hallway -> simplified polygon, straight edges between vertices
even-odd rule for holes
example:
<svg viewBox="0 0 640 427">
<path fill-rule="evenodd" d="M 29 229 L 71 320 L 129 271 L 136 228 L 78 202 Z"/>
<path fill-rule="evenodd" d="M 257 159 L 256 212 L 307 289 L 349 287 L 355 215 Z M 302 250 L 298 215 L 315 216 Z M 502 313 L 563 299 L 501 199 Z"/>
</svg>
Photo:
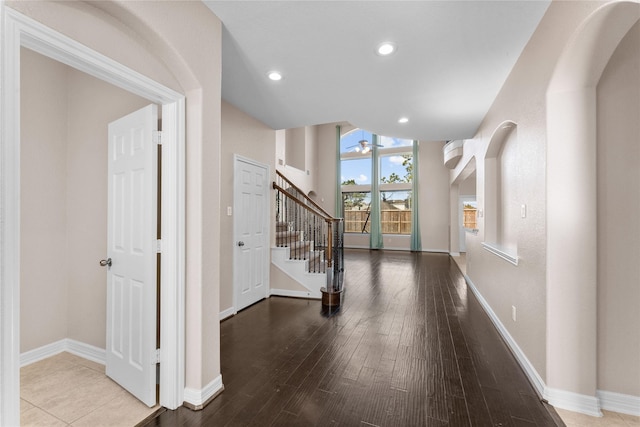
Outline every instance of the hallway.
<svg viewBox="0 0 640 427">
<path fill-rule="evenodd" d="M 346 292 L 342 308 L 332 316 L 322 313 L 320 301 L 273 297 L 248 308 L 221 324 L 222 373 L 225 391 L 202 411 L 194 412 L 184 408 L 165 412 L 147 425 L 154 426 L 292 425 L 457 426 L 511 425 L 554 426 L 559 419 L 554 411 L 541 403 L 514 359 L 465 283 L 457 267 L 448 255 L 382 251 L 346 250 Z"/>
</svg>

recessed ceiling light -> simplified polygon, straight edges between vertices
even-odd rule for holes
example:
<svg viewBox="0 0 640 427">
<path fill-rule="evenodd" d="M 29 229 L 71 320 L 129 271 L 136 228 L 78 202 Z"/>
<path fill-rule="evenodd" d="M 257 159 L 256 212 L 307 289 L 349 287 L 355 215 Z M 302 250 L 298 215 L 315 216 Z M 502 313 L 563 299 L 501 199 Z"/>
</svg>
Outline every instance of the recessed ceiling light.
<svg viewBox="0 0 640 427">
<path fill-rule="evenodd" d="M 381 56 L 387 56 L 395 52 L 396 48 L 395 44 L 391 42 L 384 42 L 380 44 L 379 44 L 376 49 L 376 53 Z"/>
<path fill-rule="evenodd" d="M 398 119 L 398 123 L 403 124 L 408 122 L 410 120 L 406 117 L 400 117 L 402 118 Z"/>
<path fill-rule="evenodd" d="M 268 74 L 268 78 L 273 81 L 278 81 L 282 79 L 283 78 L 281 73 L 277 71 L 270 71 Z"/>
</svg>

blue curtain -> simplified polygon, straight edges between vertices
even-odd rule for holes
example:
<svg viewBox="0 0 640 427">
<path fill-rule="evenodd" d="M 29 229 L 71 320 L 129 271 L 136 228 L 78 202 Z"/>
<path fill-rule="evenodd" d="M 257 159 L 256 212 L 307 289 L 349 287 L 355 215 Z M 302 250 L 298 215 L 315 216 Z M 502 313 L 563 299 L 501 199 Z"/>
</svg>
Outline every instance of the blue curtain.
<svg viewBox="0 0 640 427">
<path fill-rule="evenodd" d="M 415 139 L 413 142 L 413 153 L 412 160 L 413 164 L 412 191 L 412 205 L 411 228 L 411 251 L 422 251 L 420 230 L 419 223 L 419 164 L 418 155 L 419 151 L 418 146 L 419 142 Z"/>
<path fill-rule="evenodd" d="M 379 249 L 383 248 L 383 237 L 381 228 L 380 213 L 379 175 L 379 160 L 377 143 L 378 145 L 378 135 L 372 134 L 372 161 L 371 196 L 370 237 L 370 249 Z"/>
<path fill-rule="evenodd" d="M 335 212 L 334 214 L 336 218 L 342 218 L 343 214 L 342 210 L 343 208 L 342 204 L 341 179 L 341 129 L 340 125 L 336 125 L 336 173 L 335 180 L 336 184 L 335 199 Z"/>
</svg>

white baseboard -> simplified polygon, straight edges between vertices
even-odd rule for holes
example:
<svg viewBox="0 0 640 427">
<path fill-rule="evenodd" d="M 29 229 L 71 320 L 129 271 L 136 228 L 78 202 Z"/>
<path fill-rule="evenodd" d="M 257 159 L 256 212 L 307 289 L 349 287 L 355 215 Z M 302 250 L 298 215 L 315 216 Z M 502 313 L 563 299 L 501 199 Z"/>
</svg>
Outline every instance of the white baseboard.
<svg viewBox="0 0 640 427">
<path fill-rule="evenodd" d="M 634 396 L 600 390 L 598 390 L 597 395 L 600 401 L 600 405 L 602 409 L 614 412 L 636 416 L 640 416 L 640 396 Z"/>
<path fill-rule="evenodd" d="M 439 253 L 448 254 L 450 250 L 446 249 L 428 248 L 424 248 L 420 251 L 422 252 L 435 253 Z"/>
<path fill-rule="evenodd" d="M 273 289 L 273 287 L 270 291 L 270 296 L 281 296 L 298 298 L 317 299 L 321 299 L 321 294 L 320 296 L 312 294 L 311 292 L 280 289 Z"/>
<path fill-rule="evenodd" d="M 546 387 L 545 393 L 544 397 L 551 405 L 555 407 L 596 417 L 602 417 L 603 415 L 600 409 L 599 399 L 594 396 L 589 396 L 563 390 Z"/>
<path fill-rule="evenodd" d="M 307 261 L 303 260 L 293 260 L 289 259 L 289 253 L 290 249 L 287 247 L 275 247 L 271 249 L 272 259 L 272 265 L 276 267 L 283 273 L 299 284 L 301 288 L 305 288 L 308 290 L 308 296 L 303 296 L 306 298 L 321 298 L 321 293 L 320 289 L 326 285 L 326 273 L 308 273 L 307 265 Z M 302 291 L 298 294 L 306 294 L 307 292 Z"/>
<path fill-rule="evenodd" d="M 229 308 L 224 310 L 219 313 L 219 320 L 223 320 L 236 314 L 237 314 L 237 312 L 233 306 Z"/>
<path fill-rule="evenodd" d="M 600 405 L 598 397 L 584 395 L 562 390 L 550 388 L 546 385 L 537 371 L 497 316 L 489 304 L 484 298 L 468 276 L 464 275 L 466 281 L 469 287 L 514 355 L 516 359 L 522 368 L 539 395 L 546 400 L 552 406 L 597 417 L 601 417 Z"/>
<path fill-rule="evenodd" d="M 94 346 L 70 339 L 67 339 L 67 347 L 66 351 L 88 360 L 104 365 L 106 364 L 106 350 Z"/>
<path fill-rule="evenodd" d="M 20 354 L 20 366 L 23 367 L 47 358 L 66 351 L 66 340 L 65 339 L 34 349 Z"/>
<path fill-rule="evenodd" d="M 70 339 L 63 339 L 53 343 L 25 352 L 20 355 L 20 366 L 23 367 L 66 351 L 81 357 L 105 365 L 106 355 L 105 350 L 94 346 Z"/>
<path fill-rule="evenodd" d="M 464 275 L 465 280 L 498 331 L 504 340 L 510 348 L 516 359 L 540 396 L 544 396 L 546 387 L 544 382 L 524 353 L 510 334 L 491 307 L 467 275 Z"/>
<path fill-rule="evenodd" d="M 198 410 L 202 409 L 206 404 L 224 389 L 222 381 L 222 376 L 218 375 L 215 379 L 208 384 L 201 390 L 185 387 L 184 392 L 184 400 L 187 405 L 193 409 Z"/>
</svg>

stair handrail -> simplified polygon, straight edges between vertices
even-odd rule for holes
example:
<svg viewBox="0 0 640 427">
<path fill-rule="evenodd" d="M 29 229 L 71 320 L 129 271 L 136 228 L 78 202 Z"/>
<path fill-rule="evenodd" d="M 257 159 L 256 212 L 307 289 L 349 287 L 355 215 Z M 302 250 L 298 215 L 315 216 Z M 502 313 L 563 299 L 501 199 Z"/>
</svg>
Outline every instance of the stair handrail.
<svg viewBox="0 0 640 427">
<path fill-rule="evenodd" d="M 325 238 L 326 245 L 321 243 L 325 253 L 324 261 L 326 265 L 325 271 L 327 276 L 327 285 L 324 292 L 331 294 L 342 292 L 343 283 L 344 261 L 343 250 L 344 218 L 335 218 L 304 193 L 300 188 L 293 183 L 279 171 L 276 171 L 278 178 L 282 180 L 277 182 L 274 181 L 272 185 L 277 194 L 276 199 L 278 202 L 281 193 L 287 200 L 294 202 L 294 206 L 301 207 L 306 211 L 326 225 L 326 229 L 321 233 Z M 277 217 L 279 217 L 280 207 L 279 201 L 277 204 Z M 288 186 L 288 189 L 284 189 L 280 184 Z"/>
<path fill-rule="evenodd" d="M 325 215 L 318 212 L 297 198 L 292 195 L 286 190 L 284 189 L 275 182 L 273 182 L 273 189 L 278 191 L 287 197 L 287 198 L 311 213 L 320 217 L 327 223 L 329 230 L 332 230 L 332 225 L 334 221 L 339 221 L 342 219 L 334 218 L 329 215 Z M 333 260 L 333 253 L 332 232 L 330 231 L 327 237 L 329 243 L 327 246 L 325 259 L 327 263 L 327 267 L 331 267 Z M 310 200 L 305 194 L 301 192 L 304 198 Z M 280 174 L 289 184 L 291 182 Z"/>
<path fill-rule="evenodd" d="M 282 193 L 288 198 L 294 202 L 310 212 L 319 216 L 326 221 L 331 221 L 336 219 L 329 215 L 321 214 L 297 198 L 293 196 L 286 190 L 274 182 L 273 183 L 273 189 L 278 190 Z"/>
<path fill-rule="evenodd" d="M 297 186 L 292 182 L 284 175 L 280 171 L 276 171 L 276 174 L 284 180 L 288 184 L 300 194 L 302 195 L 305 200 L 311 204 L 327 218 L 336 219 L 323 208 L 319 205 L 312 199 L 308 196 Z M 288 191 L 281 189 L 281 191 L 289 193 Z M 276 184 L 274 182 L 274 189 Z M 293 197 L 292 197 L 292 199 L 298 199 Z"/>
</svg>

